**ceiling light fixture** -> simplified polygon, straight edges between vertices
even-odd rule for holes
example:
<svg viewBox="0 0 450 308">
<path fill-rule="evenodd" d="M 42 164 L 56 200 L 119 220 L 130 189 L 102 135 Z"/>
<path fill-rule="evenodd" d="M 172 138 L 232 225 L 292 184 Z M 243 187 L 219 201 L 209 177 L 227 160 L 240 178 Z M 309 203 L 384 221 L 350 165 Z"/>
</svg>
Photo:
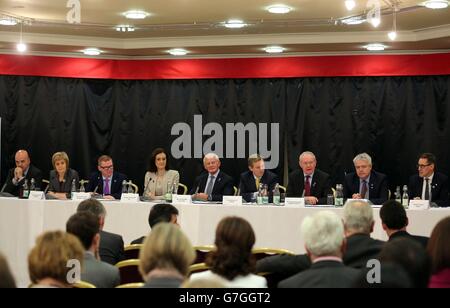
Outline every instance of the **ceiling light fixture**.
<svg viewBox="0 0 450 308">
<path fill-rule="evenodd" d="M 134 10 L 132 11 L 128 11 L 124 13 L 124 16 L 129 19 L 145 19 L 149 14 L 146 12 L 144 11 Z"/>
<path fill-rule="evenodd" d="M 346 0 L 345 3 L 345 5 L 348 11 L 350 11 L 354 9 L 356 5 L 355 1 L 353 0 Z"/>
<path fill-rule="evenodd" d="M 367 20 L 359 16 L 354 16 L 356 17 L 351 17 L 341 20 L 342 23 L 348 25 L 358 25 L 363 23 Z"/>
<path fill-rule="evenodd" d="M 176 56 L 183 56 L 187 54 L 188 52 L 187 50 L 179 48 L 176 48 L 172 49 L 168 51 L 171 55 Z"/>
<path fill-rule="evenodd" d="M 27 50 L 27 46 L 24 42 L 23 44 L 23 22 L 21 22 L 20 27 L 20 38 L 19 42 L 16 46 L 17 50 L 22 53 L 26 51 Z"/>
<path fill-rule="evenodd" d="M 424 2 L 423 5 L 428 8 L 433 9 L 444 9 L 448 7 L 449 6 L 449 2 L 445 0 L 431 0 Z"/>
<path fill-rule="evenodd" d="M 274 14 L 285 14 L 289 13 L 292 9 L 293 8 L 283 5 L 274 5 L 267 8 L 267 11 Z"/>
<path fill-rule="evenodd" d="M 248 25 L 241 20 L 233 19 L 234 20 L 229 20 L 225 23 L 225 27 L 227 28 L 236 29 L 242 28 Z"/>
<path fill-rule="evenodd" d="M 393 6 L 393 26 L 392 31 L 388 33 L 388 36 L 391 41 L 392 41 L 396 40 L 397 36 L 397 29 L 396 20 L 397 10 L 396 6 Z"/>
<path fill-rule="evenodd" d="M 16 19 L 8 17 L 4 17 L 0 18 L 0 25 L 7 26 L 14 26 L 18 24 L 16 23 L 18 23 Z"/>
<path fill-rule="evenodd" d="M 269 46 L 264 48 L 265 52 L 270 53 L 281 53 L 285 51 L 285 48 L 284 48 L 280 46 Z"/>
<path fill-rule="evenodd" d="M 119 25 L 115 27 L 116 31 L 121 32 L 131 32 L 135 31 L 135 28 L 133 26 L 127 25 Z"/>
<path fill-rule="evenodd" d="M 102 51 L 96 48 L 88 48 L 84 50 L 83 49 L 83 53 L 86 55 L 91 56 L 96 56 L 100 55 Z"/>
<path fill-rule="evenodd" d="M 378 43 L 372 43 L 374 44 L 369 44 L 365 46 L 364 47 L 369 51 L 384 51 L 386 47 L 385 45 Z"/>
</svg>

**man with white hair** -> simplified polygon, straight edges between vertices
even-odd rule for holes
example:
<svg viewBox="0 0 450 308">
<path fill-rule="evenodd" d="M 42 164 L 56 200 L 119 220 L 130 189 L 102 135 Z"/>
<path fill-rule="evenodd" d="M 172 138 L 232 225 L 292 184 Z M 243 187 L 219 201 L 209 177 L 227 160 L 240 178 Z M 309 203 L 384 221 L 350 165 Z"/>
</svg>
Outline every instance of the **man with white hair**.
<svg viewBox="0 0 450 308">
<path fill-rule="evenodd" d="M 374 204 L 382 205 L 388 198 L 388 184 L 386 175 L 372 170 L 372 158 L 366 153 L 357 154 L 353 160 L 356 172 L 350 173 L 345 176 L 344 189 L 344 198 L 359 199 L 365 199 L 369 200 Z"/>
<path fill-rule="evenodd" d="M 299 157 L 299 163 L 300 169 L 294 171 L 289 175 L 289 179 L 287 191 L 287 197 L 304 197 L 306 203 L 311 205 L 322 204 L 327 204 L 327 195 L 332 193 L 329 175 L 326 173 L 316 168 L 317 162 L 314 153 L 305 150 Z"/>
<path fill-rule="evenodd" d="M 228 175 L 220 170 L 221 161 L 216 153 L 207 153 L 203 159 L 204 167 L 207 172 L 202 174 L 196 178 L 193 186 L 190 192 L 193 196 L 193 200 L 210 201 L 222 201 L 224 195 L 228 195 L 232 196 L 234 194 L 233 187 L 233 179 Z"/>
<path fill-rule="evenodd" d="M 350 287 L 358 276 L 359 271 L 344 265 L 343 258 L 346 248 L 346 241 L 344 233 L 344 226 L 341 219 L 335 213 L 328 211 L 322 211 L 312 216 L 306 217 L 302 224 L 301 231 L 304 238 L 305 248 L 312 263 L 310 269 L 306 270 L 280 282 L 277 287 L 284 288 L 341 288 Z"/>
</svg>

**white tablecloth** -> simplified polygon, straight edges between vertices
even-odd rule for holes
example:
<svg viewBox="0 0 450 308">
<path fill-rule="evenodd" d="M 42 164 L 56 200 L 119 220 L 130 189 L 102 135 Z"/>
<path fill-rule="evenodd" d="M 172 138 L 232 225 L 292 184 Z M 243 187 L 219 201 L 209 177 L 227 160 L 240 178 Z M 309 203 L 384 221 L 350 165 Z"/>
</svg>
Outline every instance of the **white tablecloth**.
<svg viewBox="0 0 450 308">
<path fill-rule="evenodd" d="M 303 241 L 300 236 L 300 226 L 304 217 L 316 211 L 325 209 L 334 211 L 341 216 L 342 208 L 297 208 L 249 205 L 238 206 L 208 205 L 174 205 L 179 209 L 180 213 L 178 220 L 182 229 L 188 236 L 194 245 L 209 245 L 214 243 L 214 235 L 217 224 L 223 217 L 231 215 L 241 216 L 249 221 L 255 230 L 256 238 L 255 247 L 285 248 L 297 253 L 304 253 Z M 24 286 L 28 285 L 29 281 L 27 266 L 27 257 L 29 250 L 33 247 L 36 237 L 44 231 L 51 230 L 65 230 L 66 221 L 75 212 L 78 202 L 53 200 L 39 201 L 23 200 L 7 198 L 0 198 L 0 250 L 7 258 L 14 275 L 19 285 Z M 107 210 L 107 215 L 104 230 L 120 234 L 124 237 L 125 244 L 149 232 L 148 219 L 148 214 L 154 203 L 135 203 L 103 202 Z M 436 223 L 443 218 L 450 215 L 450 209 L 432 209 L 425 211 L 408 211 L 409 221 L 408 231 L 413 234 L 429 236 Z M 386 240 L 386 236 L 382 229 L 379 217 L 379 209 L 374 209 L 375 222 L 374 238 Z"/>
</svg>

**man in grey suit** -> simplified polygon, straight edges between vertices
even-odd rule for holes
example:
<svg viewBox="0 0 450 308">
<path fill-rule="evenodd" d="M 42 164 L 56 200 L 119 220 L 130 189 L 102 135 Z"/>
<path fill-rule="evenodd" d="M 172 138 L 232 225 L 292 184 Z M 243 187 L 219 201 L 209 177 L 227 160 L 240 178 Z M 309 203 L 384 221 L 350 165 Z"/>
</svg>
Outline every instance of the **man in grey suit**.
<svg viewBox="0 0 450 308">
<path fill-rule="evenodd" d="M 344 233 L 344 226 L 341 219 L 335 213 L 328 211 L 322 211 L 312 216 L 306 217 L 302 224 L 301 233 L 304 237 L 305 246 L 308 255 L 312 263 L 311 268 L 282 281 L 278 285 L 279 288 L 345 288 L 351 286 L 358 276 L 359 270 L 345 266 L 342 259 L 346 249 L 346 241 Z"/>
<path fill-rule="evenodd" d="M 92 284 L 99 288 L 113 288 L 120 284 L 119 269 L 107 263 L 100 261 L 98 252 L 100 240 L 100 228 L 99 221 L 95 215 L 87 211 L 77 213 L 71 216 L 67 222 L 66 227 L 66 231 L 78 237 L 85 248 L 84 263 L 81 275 L 81 280 Z"/>
</svg>

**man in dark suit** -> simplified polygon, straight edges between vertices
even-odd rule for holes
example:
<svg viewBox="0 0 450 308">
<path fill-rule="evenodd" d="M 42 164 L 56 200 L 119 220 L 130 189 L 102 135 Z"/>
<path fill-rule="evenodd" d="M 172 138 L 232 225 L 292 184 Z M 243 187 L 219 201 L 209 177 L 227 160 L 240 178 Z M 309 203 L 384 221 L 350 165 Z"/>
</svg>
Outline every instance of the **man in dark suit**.
<svg viewBox="0 0 450 308">
<path fill-rule="evenodd" d="M 267 185 L 269 191 L 269 195 L 271 195 L 275 186 L 278 182 L 278 176 L 268 170 L 265 170 L 265 166 L 264 161 L 261 156 L 257 154 L 252 154 L 248 159 L 248 166 L 249 170 L 241 174 L 240 179 L 239 191 L 244 200 L 248 202 L 256 201 L 256 197 L 255 199 L 253 194 L 259 190 L 259 185 L 263 184 Z"/>
<path fill-rule="evenodd" d="M 389 200 L 383 204 L 380 210 L 380 216 L 382 223 L 383 230 L 385 231 L 389 238 L 389 242 L 396 238 L 403 237 L 409 238 L 414 240 L 421 244 L 426 249 L 428 242 L 428 237 L 412 235 L 408 233 L 406 229 L 409 223 L 408 217 L 404 208 L 400 203 L 394 200 Z"/>
<path fill-rule="evenodd" d="M 287 197 L 305 197 L 305 202 L 312 205 L 319 204 L 327 204 L 327 195 L 332 193 L 329 175 L 326 173 L 316 168 L 317 163 L 315 155 L 312 152 L 306 151 L 299 156 L 299 165 L 301 169 L 293 171 L 289 176 L 289 182 L 287 190 Z"/>
<path fill-rule="evenodd" d="M 123 238 L 120 235 L 104 231 L 103 230 L 104 225 L 105 221 L 106 212 L 105 208 L 101 202 L 95 199 L 89 199 L 83 201 L 79 204 L 77 208 L 77 212 L 89 211 L 98 217 L 100 226 L 100 238 L 99 253 L 101 261 L 114 265 L 119 262 L 125 259 Z"/>
<path fill-rule="evenodd" d="M 448 198 L 449 194 L 448 187 L 448 177 L 441 173 L 435 171 L 436 165 L 436 159 L 434 155 L 430 153 L 425 153 L 420 156 L 417 167 L 418 167 L 418 174 L 411 176 L 409 180 L 408 190 L 410 199 L 415 199 L 430 200 L 440 207 L 445 207 L 449 206 L 449 202 Z"/>
<path fill-rule="evenodd" d="M 127 181 L 126 175 L 114 171 L 114 167 L 112 158 L 107 155 L 103 155 L 98 158 L 98 171 L 91 174 L 89 178 L 89 183 L 86 192 L 95 192 L 104 195 L 104 199 L 120 199 L 122 192 L 122 185 L 123 181 Z"/>
<path fill-rule="evenodd" d="M 282 281 L 278 285 L 279 288 L 341 288 L 350 287 L 358 275 L 359 270 L 345 266 L 342 259 L 346 248 L 346 242 L 344 234 L 344 227 L 339 216 L 332 212 L 322 211 L 311 217 L 306 217 L 302 224 L 301 233 L 304 237 L 305 247 L 312 264 L 310 268 L 291 277 Z"/>
<path fill-rule="evenodd" d="M 218 156 L 213 153 L 207 153 L 203 159 L 204 167 L 207 172 L 202 174 L 195 179 L 193 187 L 190 192 L 193 196 L 193 200 L 210 201 L 222 201 L 225 194 L 231 196 L 234 194 L 233 187 L 233 179 L 228 175 L 219 169 L 221 164 Z"/>
<path fill-rule="evenodd" d="M 356 172 L 347 174 L 345 178 L 344 189 L 344 198 L 361 199 L 368 199 L 374 204 L 383 204 L 388 198 L 388 184 L 386 175 L 372 170 L 372 158 L 366 153 L 360 153 L 353 160 Z"/>
<path fill-rule="evenodd" d="M 15 161 L 16 167 L 11 169 L 10 170 L 6 181 L 3 187 L 2 192 L 6 192 L 11 194 L 15 196 L 19 196 L 20 191 L 26 179 L 29 186 L 31 183 L 31 179 L 34 179 L 36 189 L 43 189 L 42 184 L 42 171 L 32 165 L 28 152 L 25 150 L 18 150 L 15 155 Z"/>
</svg>

